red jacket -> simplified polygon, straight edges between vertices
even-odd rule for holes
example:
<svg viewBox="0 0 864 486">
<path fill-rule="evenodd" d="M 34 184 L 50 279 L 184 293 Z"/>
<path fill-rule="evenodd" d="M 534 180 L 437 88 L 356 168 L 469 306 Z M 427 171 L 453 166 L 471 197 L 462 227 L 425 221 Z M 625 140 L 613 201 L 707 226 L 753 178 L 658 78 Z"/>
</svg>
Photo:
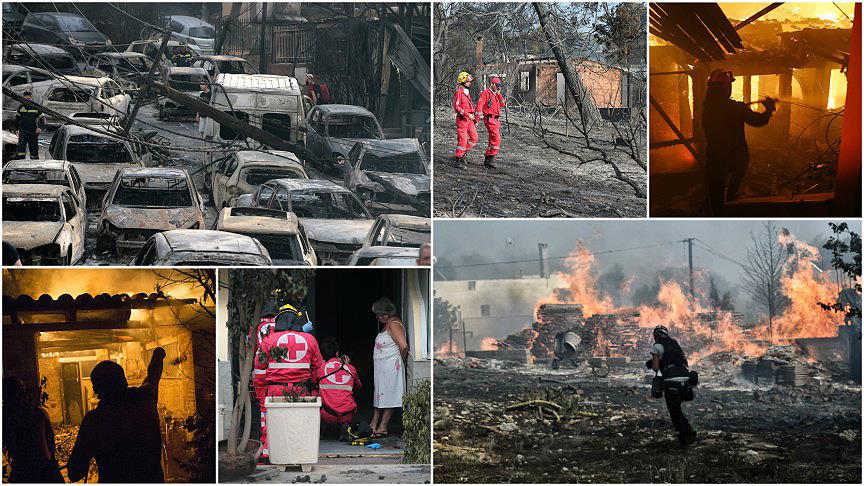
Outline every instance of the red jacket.
<svg viewBox="0 0 864 486">
<path fill-rule="evenodd" d="M 480 95 L 477 104 L 477 111 L 483 116 L 488 115 L 501 116 L 501 111 L 505 103 L 504 97 L 500 92 L 496 93 L 488 86 Z"/>
<path fill-rule="evenodd" d="M 265 377 L 269 384 L 290 384 L 303 382 L 319 376 L 319 372 L 323 367 L 323 361 L 317 341 L 313 335 L 297 331 L 281 331 L 272 333 L 262 340 L 261 350 L 267 361 L 267 365 Z M 282 355 L 275 359 L 271 357 L 271 349 L 282 348 Z"/>
<path fill-rule="evenodd" d="M 338 413 L 346 413 L 356 409 L 356 404 L 353 395 L 353 391 L 362 387 L 355 368 L 351 364 L 342 365 L 339 358 L 334 358 L 327 361 L 319 373 L 319 393 L 324 404 Z"/>
<path fill-rule="evenodd" d="M 261 349 L 263 340 L 272 333 L 275 323 L 275 317 L 266 317 L 261 319 L 256 333 L 257 345 L 256 349 L 260 351 Z M 253 379 L 254 383 L 261 385 L 266 385 L 266 380 L 267 360 L 254 359 Z"/>
<path fill-rule="evenodd" d="M 468 89 L 460 86 L 454 95 L 454 110 L 457 115 L 466 119 L 470 119 L 467 115 L 475 112 L 475 108 L 470 96 Z"/>
</svg>

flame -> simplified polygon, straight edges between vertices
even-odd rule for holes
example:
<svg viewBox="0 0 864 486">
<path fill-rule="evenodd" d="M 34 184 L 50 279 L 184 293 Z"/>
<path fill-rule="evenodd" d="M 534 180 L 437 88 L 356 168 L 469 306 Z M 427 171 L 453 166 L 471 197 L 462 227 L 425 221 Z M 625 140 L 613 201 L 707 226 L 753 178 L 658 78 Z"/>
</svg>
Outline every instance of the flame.
<svg viewBox="0 0 864 486">
<path fill-rule="evenodd" d="M 634 335 L 633 325 L 643 329 L 664 325 L 689 349 L 693 362 L 716 352 L 729 351 L 748 356 L 758 356 L 764 353 L 769 345 L 786 342 L 799 338 L 836 336 L 838 326 L 843 324 L 843 314 L 823 309 L 817 303 L 835 302 L 839 287 L 830 278 L 830 272 L 818 272 L 816 265 L 820 254 L 818 249 L 781 232 L 778 237 L 780 243 L 790 250 L 785 263 L 781 280 L 782 294 L 790 303 L 769 325 L 768 318 L 759 321 L 751 331 L 742 324 L 743 316 L 734 312 L 704 307 L 675 281 L 661 281 L 656 303 L 632 309 L 616 308 L 612 301 L 598 290 L 594 256 L 580 240 L 566 262 L 568 272 L 558 275 L 567 285 L 538 300 L 536 304 L 534 329 L 524 329 L 521 334 L 528 339 L 529 350 L 548 323 L 542 322 L 539 310 L 543 304 L 577 304 L 582 306 L 585 324 L 593 316 L 602 314 L 601 319 L 613 319 L 619 335 L 607 335 L 598 325 L 592 352 L 601 356 L 613 356 L 636 351 L 647 343 L 640 342 L 650 333 Z M 632 278 L 627 278 L 627 287 L 632 283 Z"/>
<path fill-rule="evenodd" d="M 829 88 L 827 109 L 836 109 L 845 106 L 846 93 L 847 89 L 847 77 L 838 69 L 831 69 Z"/>
<path fill-rule="evenodd" d="M 480 348 L 481 350 L 485 350 L 489 351 L 498 350 L 497 339 L 490 337 L 485 337 L 481 339 Z"/>
<path fill-rule="evenodd" d="M 445 343 L 434 349 L 434 356 L 437 358 L 452 358 L 462 356 L 463 352 L 456 342 L 450 343 L 449 341 L 445 341 Z"/>
</svg>

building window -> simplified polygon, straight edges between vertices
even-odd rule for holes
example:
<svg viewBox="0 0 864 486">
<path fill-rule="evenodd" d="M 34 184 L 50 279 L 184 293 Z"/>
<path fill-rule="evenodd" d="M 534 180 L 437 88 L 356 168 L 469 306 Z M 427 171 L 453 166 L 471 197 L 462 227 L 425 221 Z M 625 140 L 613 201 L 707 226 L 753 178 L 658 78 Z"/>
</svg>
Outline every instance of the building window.
<svg viewBox="0 0 864 486">
<path fill-rule="evenodd" d="M 481 317 L 489 317 L 491 316 L 490 305 L 481 305 Z"/>
<path fill-rule="evenodd" d="M 525 92 L 530 91 L 530 72 L 520 72 L 520 91 Z"/>
<path fill-rule="evenodd" d="M 468 284 L 468 290 L 470 291 L 474 291 L 476 288 L 476 281 L 469 281 Z"/>
</svg>

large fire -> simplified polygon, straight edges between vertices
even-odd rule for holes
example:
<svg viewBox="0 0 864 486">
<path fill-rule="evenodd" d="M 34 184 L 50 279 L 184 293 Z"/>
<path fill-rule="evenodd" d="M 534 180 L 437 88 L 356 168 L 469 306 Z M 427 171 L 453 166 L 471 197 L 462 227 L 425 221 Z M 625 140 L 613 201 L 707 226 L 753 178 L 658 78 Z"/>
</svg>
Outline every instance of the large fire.
<svg viewBox="0 0 864 486">
<path fill-rule="evenodd" d="M 640 328 L 652 328 L 658 325 L 666 325 L 673 334 L 691 343 L 695 360 L 723 350 L 751 356 L 762 354 L 770 344 L 786 342 L 798 338 L 836 336 L 838 326 L 843 324 L 843 314 L 820 308 L 819 303 L 834 302 L 840 288 L 829 277 L 829 272 L 821 272 L 815 264 L 820 254 L 815 247 L 794 239 L 790 234 L 779 234 L 779 243 L 793 250 L 788 252 L 781 279 L 782 294 L 789 302 L 779 315 L 770 320 L 766 316 L 748 330 L 741 320 L 741 313 L 705 307 L 678 283 L 673 281 L 661 281 L 656 303 L 635 308 L 617 308 L 611 299 L 598 290 L 595 258 L 582 242 L 578 242 L 567 261 L 567 271 L 559 276 L 568 286 L 539 300 L 535 308 L 535 317 L 543 304 L 566 304 L 581 305 L 585 318 L 597 315 L 625 315 L 635 316 L 628 323 L 635 322 Z M 622 351 L 609 343 L 611 336 L 597 335 L 591 352 L 597 355 L 613 355 Z M 538 318 L 541 329 L 544 323 Z M 633 279 L 626 279 L 629 286 Z"/>
<path fill-rule="evenodd" d="M 3 275 L 4 293 L 29 294 L 35 298 L 46 293 L 55 299 L 66 293 L 75 297 L 86 293 L 94 296 L 102 293 L 117 294 L 125 293 L 130 295 L 143 292 L 148 294 L 155 292 L 158 284 L 166 295 L 176 298 L 201 298 L 201 289 L 190 283 L 185 282 L 171 283 L 165 277 L 177 280 L 181 278 L 171 270 L 157 271 L 142 269 L 107 269 L 103 268 L 79 269 L 57 269 L 33 268 L 25 272 L 4 270 Z"/>
</svg>

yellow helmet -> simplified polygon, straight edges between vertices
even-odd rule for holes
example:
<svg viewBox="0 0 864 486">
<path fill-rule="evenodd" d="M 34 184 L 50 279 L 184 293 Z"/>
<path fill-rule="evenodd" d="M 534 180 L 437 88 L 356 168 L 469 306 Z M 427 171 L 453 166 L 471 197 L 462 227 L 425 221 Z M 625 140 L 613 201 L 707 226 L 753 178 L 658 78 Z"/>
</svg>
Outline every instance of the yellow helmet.
<svg viewBox="0 0 864 486">
<path fill-rule="evenodd" d="M 298 317 L 302 317 L 303 313 L 299 310 L 289 304 L 285 304 L 279 308 L 279 311 L 277 315 L 282 313 L 289 312 L 293 313 L 294 315 Z"/>
<path fill-rule="evenodd" d="M 457 77 L 457 82 L 458 84 L 462 84 L 469 81 L 473 81 L 474 78 L 467 72 L 462 71 Z"/>
</svg>

